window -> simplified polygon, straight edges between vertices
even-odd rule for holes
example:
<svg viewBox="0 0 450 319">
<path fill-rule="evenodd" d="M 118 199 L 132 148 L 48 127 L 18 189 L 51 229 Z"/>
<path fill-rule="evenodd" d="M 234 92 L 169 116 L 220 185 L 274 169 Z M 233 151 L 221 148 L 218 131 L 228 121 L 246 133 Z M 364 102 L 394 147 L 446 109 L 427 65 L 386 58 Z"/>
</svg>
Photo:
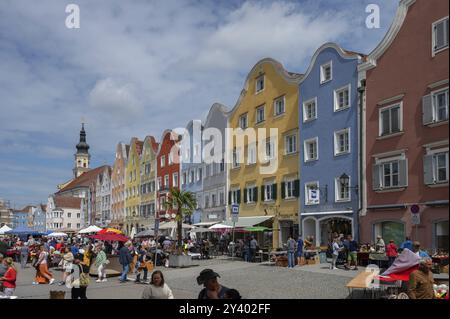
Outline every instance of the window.
<svg viewBox="0 0 450 319">
<path fill-rule="evenodd" d="M 193 170 L 190 171 L 190 175 L 189 182 L 192 183 L 193 183 L 195 179 L 195 171 Z"/>
<path fill-rule="evenodd" d="M 208 208 L 209 206 L 209 195 L 205 195 L 205 208 Z"/>
<path fill-rule="evenodd" d="M 433 92 L 431 94 L 424 96 L 422 101 L 423 113 L 423 124 L 426 125 L 448 120 L 448 88 Z"/>
<path fill-rule="evenodd" d="M 273 159 L 275 156 L 275 152 L 274 141 L 272 141 L 276 138 L 270 138 L 266 140 L 266 159 Z"/>
<path fill-rule="evenodd" d="M 256 79 L 256 87 L 255 89 L 256 93 L 261 92 L 263 90 L 264 90 L 265 85 L 264 80 L 264 75 L 262 75 L 257 78 Z"/>
<path fill-rule="evenodd" d="M 248 120 L 247 116 L 248 114 L 246 113 L 242 115 L 239 118 L 239 127 L 244 130 L 245 129 L 248 127 Z"/>
<path fill-rule="evenodd" d="M 158 190 L 162 190 L 163 186 L 162 188 L 162 178 L 160 177 L 158 177 Z"/>
<path fill-rule="evenodd" d="M 350 85 L 347 86 L 342 88 L 334 91 L 334 111 L 338 111 L 343 110 L 350 107 Z"/>
<path fill-rule="evenodd" d="M 165 175 L 164 178 L 164 187 L 165 189 L 169 188 L 169 175 Z"/>
<path fill-rule="evenodd" d="M 304 160 L 305 162 L 309 161 L 313 161 L 318 159 L 318 139 L 316 136 L 316 138 L 305 140 L 304 145 Z"/>
<path fill-rule="evenodd" d="M 384 136 L 388 135 L 402 131 L 402 103 L 401 103 L 379 109 L 379 135 Z"/>
<path fill-rule="evenodd" d="M 233 153 L 233 163 L 232 168 L 236 168 L 240 167 L 240 153 L 238 149 L 234 148 Z"/>
<path fill-rule="evenodd" d="M 245 191 L 246 193 L 246 203 L 252 203 L 256 202 L 255 193 L 255 187 L 247 187 Z"/>
<path fill-rule="evenodd" d="M 449 20 L 448 16 L 445 18 L 440 20 L 433 23 L 432 28 L 433 36 L 432 34 L 433 56 L 437 53 L 447 48 L 448 48 L 449 42 Z"/>
<path fill-rule="evenodd" d="M 319 182 L 310 182 L 305 184 L 305 205 L 315 205 L 320 204 Z"/>
<path fill-rule="evenodd" d="M 334 155 L 338 155 L 345 154 L 350 152 L 350 142 L 349 144 L 350 136 L 350 128 L 346 128 L 348 129 L 341 130 L 334 133 Z"/>
<path fill-rule="evenodd" d="M 314 98 L 314 99 L 307 101 L 303 103 L 303 114 L 304 122 L 313 120 L 317 118 L 317 98 Z"/>
<path fill-rule="evenodd" d="M 295 182 L 294 180 L 290 180 L 285 182 L 285 199 L 295 198 Z"/>
<path fill-rule="evenodd" d="M 297 152 L 296 136 L 294 133 L 293 135 L 289 135 L 285 137 L 285 154 L 292 154 Z"/>
<path fill-rule="evenodd" d="M 335 180 L 335 201 L 338 202 L 350 201 L 350 186 L 351 182 L 350 177 L 348 183 L 344 185 L 341 182 L 341 181 L 340 177 L 336 177 Z"/>
<path fill-rule="evenodd" d="M 178 173 L 174 173 L 173 176 L 173 187 L 178 187 Z"/>
<path fill-rule="evenodd" d="M 77 218 L 80 218 L 81 216 L 81 214 L 79 213 L 77 213 Z"/>
<path fill-rule="evenodd" d="M 448 150 L 443 152 L 438 150 L 436 153 L 425 156 L 424 161 L 424 176 L 425 184 L 430 185 L 440 183 L 448 183 L 449 179 L 449 154 Z"/>
<path fill-rule="evenodd" d="M 197 168 L 196 173 L 197 171 L 197 176 L 196 180 L 199 181 L 201 181 L 202 177 L 202 168 Z"/>
<path fill-rule="evenodd" d="M 403 154 L 395 158 L 380 159 L 376 159 L 376 163 L 373 167 L 373 189 L 375 190 L 406 187 L 408 183 L 408 171 L 407 160 Z"/>
<path fill-rule="evenodd" d="M 275 116 L 281 115 L 281 114 L 285 113 L 285 97 L 283 96 L 279 98 L 277 98 L 274 102 L 274 112 Z"/>
<path fill-rule="evenodd" d="M 161 155 L 160 162 L 160 166 L 163 167 L 165 166 L 165 160 L 166 162 L 165 155 L 163 155 L 162 157 Z"/>
<path fill-rule="evenodd" d="M 276 184 L 267 184 L 263 186 L 264 194 L 264 201 L 271 201 L 275 199 L 275 195 L 274 193 L 276 188 L 273 186 Z"/>
<path fill-rule="evenodd" d="M 173 157 L 172 152 L 170 152 L 168 158 L 168 165 L 172 165 L 173 163 Z"/>
<path fill-rule="evenodd" d="M 81 228 L 80 227 L 80 223 L 77 223 L 77 229 Z"/>
<path fill-rule="evenodd" d="M 71 218 L 71 213 L 68 213 L 68 218 Z"/>
<path fill-rule="evenodd" d="M 187 173 L 185 172 L 183 172 L 182 177 L 182 183 L 184 186 L 187 182 Z"/>
<path fill-rule="evenodd" d="M 256 164 L 256 153 L 257 155 L 256 145 L 257 144 L 253 143 L 248 145 L 248 165 Z"/>
<path fill-rule="evenodd" d="M 383 184 L 383 188 L 398 187 L 399 185 L 399 171 L 398 162 L 396 161 L 392 162 L 383 164 L 382 169 L 383 178 L 382 180 Z"/>
<path fill-rule="evenodd" d="M 320 82 L 321 84 L 326 82 L 332 80 L 332 61 L 329 62 L 323 65 L 321 65 L 320 70 Z"/>
<path fill-rule="evenodd" d="M 239 204 L 240 202 L 240 191 L 239 189 L 235 189 L 230 192 L 231 198 L 231 204 Z"/>
<path fill-rule="evenodd" d="M 256 108 L 256 122 L 257 124 L 263 122 L 265 119 L 265 109 L 264 105 L 263 105 Z"/>
<path fill-rule="evenodd" d="M 67 227 L 70 228 L 72 227 L 70 222 L 69 224 L 68 222 Z"/>
<path fill-rule="evenodd" d="M 223 157 L 220 163 L 220 172 L 224 172 L 225 166 Z"/>
<path fill-rule="evenodd" d="M 220 204 L 221 206 L 225 204 L 224 193 L 225 192 L 220 192 L 219 194 L 219 198 Z"/>
<path fill-rule="evenodd" d="M 216 207 L 216 199 L 217 195 L 216 194 L 212 194 L 211 197 L 211 207 Z"/>
</svg>

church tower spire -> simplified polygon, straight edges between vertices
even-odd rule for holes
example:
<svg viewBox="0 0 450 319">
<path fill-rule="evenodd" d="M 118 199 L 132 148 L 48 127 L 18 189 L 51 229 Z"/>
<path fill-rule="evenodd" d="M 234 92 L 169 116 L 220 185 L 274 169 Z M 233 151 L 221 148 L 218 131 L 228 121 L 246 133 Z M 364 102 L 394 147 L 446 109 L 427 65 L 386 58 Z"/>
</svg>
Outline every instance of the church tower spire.
<svg viewBox="0 0 450 319">
<path fill-rule="evenodd" d="M 89 160 L 90 162 L 89 146 L 86 142 L 86 133 L 84 127 L 84 123 L 82 123 L 82 127 L 80 131 L 80 137 L 79 142 L 76 146 L 77 151 L 75 155 L 75 165 L 73 171 L 75 179 L 83 173 L 89 170 Z"/>
</svg>

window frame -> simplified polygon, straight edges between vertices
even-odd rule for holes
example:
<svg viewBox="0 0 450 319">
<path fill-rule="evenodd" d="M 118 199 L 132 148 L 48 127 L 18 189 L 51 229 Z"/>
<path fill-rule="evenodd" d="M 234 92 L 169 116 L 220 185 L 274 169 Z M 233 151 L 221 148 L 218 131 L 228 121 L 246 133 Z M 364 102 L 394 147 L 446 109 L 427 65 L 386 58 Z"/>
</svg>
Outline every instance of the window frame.
<svg viewBox="0 0 450 319">
<path fill-rule="evenodd" d="M 247 165 L 253 165 L 257 163 L 257 148 L 256 143 L 252 143 L 247 145 Z"/>
<path fill-rule="evenodd" d="M 449 182 L 449 151 L 447 150 L 448 151 L 437 152 L 433 154 L 433 158 L 432 162 L 433 168 L 432 166 L 434 177 L 435 183 L 438 184 L 444 184 Z M 445 161 L 446 167 L 445 165 L 446 173 L 446 180 L 439 180 L 439 172 L 438 161 L 437 157 L 441 155 L 445 155 Z"/>
<path fill-rule="evenodd" d="M 305 163 L 319 160 L 319 144 L 318 142 L 319 140 L 317 136 L 315 137 L 304 140 L 304 161 Z M 315 142 L 316 146 L 316 158 L 309 158 L 309 154 L 308 145 L 312 143 L 313 142 Z"/>
<path fill-rule="evenodd" d="M 274 99 L 273 105 L 274 111 L 274 117 L 278 117 L 283 115 L 286 114 L 286 103 L 285 94 Z M 277 110 L 277 101 L 279 101 L 282 100 L 283 102 L 283 112 L 278 113 Z"/>
<path fill-rule="evenodd" d="M 244 113 L 239 116 L 239 129 L 240 127 L 243 131 L 244 130 L 248 128 L 248 112 Z M 240 120 L 244 119 L 245 117 L 245 127 L 242 127 L 242 121 Z"/>
<path fill-rule="evenodd" d="M 265 104 L 263 104 L 257 107 L 256 106 L 255 113 L 255 124 L 260 124 L 264 122 L 265 120 Z M 263 117 L 261 118 L 263 119 L 258 119 L 259 111 L 262 110 Z"/>
<path fill-rule="evenodd" d="M 269 202 L 274 201 L 274 199 L 272 195 L 273 193 L 273 183 L 266 183 L 262 186 L 264 186 L 264 202 Z M 271 196 L 267 197 L 268 193 Z M 269 188 L 269 193 L 268 191 Z"/>
<path fill-rule="evenodd" d="M 303 103 L 303 122 L 309 122 L 317 119 L 317 97 L 314 97 L 314 98 L 307 100 L 304 102 Z M 311 104 L 314 103 L 315 115 L 314 117 L 308 118 L 307 117 L 308 113 L 307 110 L 307 106 Z"/>
<path fill-rule="evenodd" d="M 334 132 L 334 156 L 338 156 L 348 154 L 352 153 L 351 152 L 351 129 L 349 126 L 348 128 L 342 129 Z M 340 144 L 339 143 L 338 137 L 344 133 L 346 132 L 348 135 L 348 150 L 344 151 L 341 152 L 339 149 Z"/>
<path fill-rule="evenodd" d="M 332 81 L 333 77 L 333 69 L 332 64 L 333 66 L 332 60 L 329 61 L 321 65 L 320 66 L 320 84 L 323 84 Z M 324 79 L 324 68 L 326 67 L 329 66 L 330 68 L 330 78 L 328 79 Z"/>
<path fill-rule="evenodd" d="M 289 155 L 297 153 L 298 149 L 297 144 L 297 134 L 295 133 L 291 134 L 289 134 L 285 136 L 284 140 L 285 144 L 285 155 Z M 289 142 L 288 141 L 289 138 L 294 138 L 293 149 L 292 151 L 288 151 Z"/>
<path fill-rule="evenodd" d="M 257 76 L 255 79 L 255 94 L 257 94 L 265 90 L 265 74 L 264 74 Z M 258 84 L 261 79 L 262 79 L 262 88 L 258 90 Z"/>
<path fill-rule="evenodd" d="M 285 200 L 295 199 L 295 179 L 287 179 L 284 181 L 285 185 Z M 289 185 L 291 185 L 291 190 L 292 196 L 289 196 Z"/>
<path fill-rule="evenodd" d="M 336 203 L 347 202 L 351 202 L 351 176 L 349 176 L 348 186 L 347 187 L 348 197 L 346 198 L 341 198 L 341 188 L 340 177 L 335 177 L 335 201 Z"/>
<path fill-rule="evenodd" d="M 333 89 L 334 112 L 338 112 L 346 110 L 351 108 L 351 85 L 350 83 L 346 85 L 341 87 L 334 90 Z M 348 105 L 344 107 L 340 108 L 337 106 L 339 106 L 338 99 L 339 101 L 338 96 L 340 92 L 344 91 L 347 90 L 348 90 Z"/>
<path fill-rule="evenodd" d="M 321 199 L 320 192 L 320 186 L 319 181 L 309 181 L 311 182 L 307 182 L 304 184 L 305 192 L 305 206 L 309 206 L 320 205 L 320 197 Z M 318 197 L 318 202 L 316 203 L 310 202 L 308 201 L 309 197 L 308 195 L 308 191 L 312 185 L 315 185 L 318 191 L 319 196 Z"/>
<path fill-rule="evenodd" d="M 379 126 L 379 133 L 378 137 L 384 137 L 403 132 L 403 101 L 402 101 L 395 103 L 379 108 L 379 114 L 378 118 Z M 382 112 L 388 109 L 392 109 L 398 106 L 399 108 L 399 131 L 393 132 L 392 133 L 391 122 L 391 112 L 389 113 L 390 115 L 389 121 L 390 129 L 390 133 L 383 135 L 382 132 L 383 132 L 382 127 L 383 123 L 382 118 Z"/>
<path fill-rule="evenodd" d="M 167 156 L 163 155 L 160 157 L 160 166 L 161 168 L 165 167 L 166 157 Z"/>
<path fill-rule="evenodd" d="M 433 117 L 433 124 L 435 123 L 439 123 L 444 122 L 449 120 L 449 87 L 445 87 L 431 92 L 431 98 Z M 446 99 L 446 113 L 447 117 L 445 119 L 441 120 L 438 119 L 438 107 L 436 103 L 435 105 L 435 97 L 437 97 L 440 93 L 444 93 L 445 91 Z"/>
<path fill-rule="evenodd" d="M 172 179 L 173 187 L 179 187 L 178 182 L 179 182 L 178 177 L 178 172 L 176 172 L 172 174 Z"/>
<path fill-rule="evenodd" d="M 448 15 L 438 20 L 433 22 L 431 26 L 431 30 L 432 46 L 431 48 L 432 52 L 432 57 L 437 56 L 435 55 L 443 51 L 444 51 L 449 48 L 449 44 L 447 41 L 447 44 L 443 47 L 435 50 L 436 42 L 436 37 L 435 28 L 439 23 L 443 23 L 444 21 L 449 19 L 449 17 Z M 449 38 L 449 31 L 448 29 L 444 29 L 447 33 L 447 38 Z M 450 22 L 447 22 L 448 26 Z"/>
</svg>

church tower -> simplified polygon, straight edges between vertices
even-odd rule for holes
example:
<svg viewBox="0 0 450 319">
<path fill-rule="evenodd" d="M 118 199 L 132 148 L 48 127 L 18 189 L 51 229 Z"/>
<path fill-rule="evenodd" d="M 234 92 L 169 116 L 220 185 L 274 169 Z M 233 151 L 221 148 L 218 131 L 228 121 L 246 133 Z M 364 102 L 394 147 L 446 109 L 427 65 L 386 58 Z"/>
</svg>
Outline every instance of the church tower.
<svg viewBox="0 0 450 319">
<path fill-rule="evenodd" d="M 89 171 L 89 160 L 90 162 L 89 146 L 86 142 L 86 133 L 84 129 L 84 123 L 82 123 L 82 127 L 80 133 L 80 140 L 78 144 L 76 145 L 77 151 L 78 152 L 74 155 L 75 157 L 75 165 L 73 171 L 74 175 L 74 179 L 75 178 L 79 177 L 82 173 Z"/>
</svg>

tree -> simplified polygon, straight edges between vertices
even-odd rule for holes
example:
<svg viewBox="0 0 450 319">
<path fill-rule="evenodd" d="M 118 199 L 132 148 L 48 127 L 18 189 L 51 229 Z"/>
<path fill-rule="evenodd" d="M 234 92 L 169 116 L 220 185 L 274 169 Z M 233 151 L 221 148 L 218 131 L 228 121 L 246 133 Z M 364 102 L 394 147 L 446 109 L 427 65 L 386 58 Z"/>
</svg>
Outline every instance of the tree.
<svg viewBox="0 0 450 319">
<path fill-rule="evenodd" d="M 173 187 L 170 191 L 169 197 L 165 204 L 167 209 L 175 210 L 177 211 L 175 219 L 177 222 L 177 233 L 178 251 L 181 252 L 182 246 L 182 223 L 185 216 L 190 216 L 194 211 L 196 209 L 197 203 L 195 196 L 192 192 L 184 191 L 174 188 Z"/>
</svg>

